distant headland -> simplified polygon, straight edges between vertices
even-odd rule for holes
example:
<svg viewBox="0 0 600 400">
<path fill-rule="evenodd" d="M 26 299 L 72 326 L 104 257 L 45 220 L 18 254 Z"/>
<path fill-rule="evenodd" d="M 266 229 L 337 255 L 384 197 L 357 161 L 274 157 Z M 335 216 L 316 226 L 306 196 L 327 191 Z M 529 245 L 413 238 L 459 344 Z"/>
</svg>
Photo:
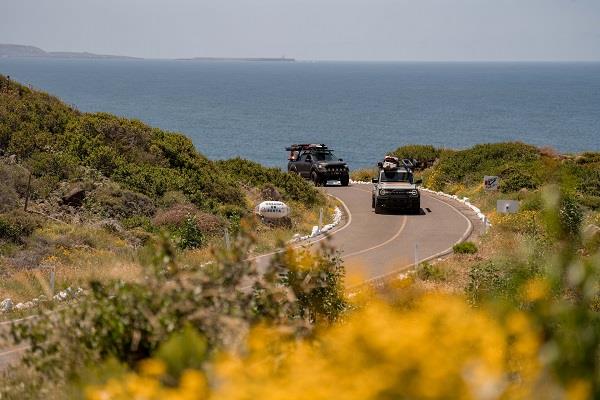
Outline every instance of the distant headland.
<svg viewBox="0 0 600 400">
<path fill-rule="evenodd" d="M 0 44 L 0 58 L 19 57 L 44 58 L 78 59 L 138 59 L 135 57 L 112 55 L 97 54 L 86 52 L 48 52 L 34 46 L 10 44 Z"/>
<path fill-rule="evenodd" d="M 31 58 L 44 58 L 67 59 L 124 59 L 139 60 L 144 58 L 127 56 L 99 54 L 84 52 L 48 52 L 38 47 L 26 45 L 10 44 L 0 44 L 0 58 L 14 58 L 18 57 Z M 176 60 L 183 61 L 255 61 L 259 62 L 261 61 L 294 62 L 296 59 L 283 57 L 276 58 L 264 57 L 250 58 L 232 57 L 195 57 L 191 58 L 181 58 Z"/>
</svg>

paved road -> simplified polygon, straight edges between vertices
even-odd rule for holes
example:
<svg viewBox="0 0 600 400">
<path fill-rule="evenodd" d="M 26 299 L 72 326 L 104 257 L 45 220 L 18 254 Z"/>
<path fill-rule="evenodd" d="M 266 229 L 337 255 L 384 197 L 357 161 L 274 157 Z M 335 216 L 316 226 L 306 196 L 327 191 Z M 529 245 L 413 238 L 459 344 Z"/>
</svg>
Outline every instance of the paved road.
<svg viewBox="0 0 600 400">
<path fill-rule="evenodd" d="M 482 225 L 473 211 L 460 202 L 424 192 L 421 199 L 421 213 L 417 215 L 408 215 L 404 213 L 375 214 L 371 206 L 371 184 L 357 184 L 347 187 L 328 187 L 323 190 L 339 199 L 344 205 L 346 210 L 344 223 L 329 235 L 328 239 L 319 238 L 313 241 L 328 240 L 341 251 L 350 286 L 358 281 L 368 281 L 386 278 L 411 267 L 417 258 L 419 262 L 441 256 L 450 251 L 453 245 L 472 235 L 480 234 Z M 271 255 L 265 255 L 255 259 L 259 265 L 267 263 Z"/>
<path fill-rule="evenodd" d="M 371 185 L 357 184 L 349 187 L 328 187 L 323 190 L 340 200 L 345 208 L 344 221 L 326 237 L 319 237 L 296 246 L 311 247 L 324 240 L 330 240 L 333 245 L 342 252 L 342 256 L 348 277 L 347 282 L 350 287 L 358 282 L 375 281 L 391 277 L 411 267 L 415 261 L 415 245 L 417 245 L 416 255 L 419 262 L 448 253 L 454 244 L 481 232 L 482 225 L 472 210 L 460 203 L 449 199 L 422 192 L 420 215 L 408 215 L 400 213 L 375 214 L 371 207 Z M 0 371 L 6 367 L 8 363 L 17 359 L 25 347 L 3 349 L 0 342 Z M 272 253 L 254 258 L 259 266 L 268 263 Z M 0 323 L 0 329 L 7 328 L 6 324 Z"/>
</svg>

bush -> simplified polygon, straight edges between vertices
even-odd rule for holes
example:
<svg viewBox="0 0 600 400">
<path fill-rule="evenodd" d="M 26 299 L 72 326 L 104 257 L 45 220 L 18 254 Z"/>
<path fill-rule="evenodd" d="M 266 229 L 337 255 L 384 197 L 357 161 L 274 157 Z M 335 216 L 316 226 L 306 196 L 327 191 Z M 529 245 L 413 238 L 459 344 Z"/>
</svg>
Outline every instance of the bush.
<svg viewBox="0 0 600 400">
<path fill-rule="evenodd" d="M 510 166 L 504 169 L 500 174 L 501 179 L 499 188 L 502 193 L 508 193 L 517 192 L 522 189 L 536 189 L 538 186 L 538 184 L 533 177 L 529 174 L 523 172 L 523 168 Z"/>
<path fill-rule="evenodd" d="M 474 184 L 481 182 L 484 175 L 490 175 L 499 174 L 506 165 L 518 166 L 530 164 L 540 158 L 538 149 L 533 146 L 517 142 L 474 145 L 469 149 L 453 152 L 447 152 L 441 155 L 439 162 L 435 165 L 427 183 L 431 187 L 441 191 L 446 185 L 455 183 Z"/>
<path fill-rule="evenodd" d="M 562 195 L 559 210 L 559 219 L 562 232 L 567 236 L 571 237 L 576 236 L 580 233 L 581 228 L 581 224 L 583 220 L 583 212 L 575 198 L 569 195 Z"/>
<path fill-rule="evenodd" d="M 109 218 L 113 218 L 122 219 L 134 216 L 149 216 L 154 213 L 155 207 L 152 200 L 143 194 L 120 188 L 119 185 L 112 183 L 106 183 L 97 188 L 90 194 L 86 200 L 86 208 L 93 213 Z"/>
<path fill-rule="evenodd" d="M 371 182 L 372 178 L 376 177 L 378 172 L 376 168 L 366 168 L 364 169 L 352 170 L 350 176 L 352 180 L 360 182 Z"/>
<path fill-rule="evenodd" d="M 167 227 L 171 229 L 179 229 L 187 223 L 191 216 L 194 220 L 199 231 L 205 234 L 216 234 L 221 232 L 225 225 L 222 219 L 215 215 L 207 213 L 201 212 L 194 206 L 190 204 L 176 204 L 166 210 L 162 210 L 157 213 L 152 220 L 155 225 Z"/>
<path fill-rule="evenodd" d="M 426 281 L 445 281 L 447 278 L 447 272 L 438 266 L 426 262 L 420 264 L 417 270 L 417 275 L 419 279 Z"/>
<path fill-rule="evenodd" d="M 12 242 L 18 244 L 23 243 L 26 238 L 32 234 L 35 229 L 41 226 L 41 221 L 39 217 L 20 210 L 18 211 L 13 211 L 7 214 L 0 214 L 0 240 Z"/>
<path fill-rule="evenodd" d="M 396 157 L 402 158 L 416 159 L 420 168 L 425 168 L 432 165 L 440 156 L 441 150 L 434 147 L 430 145 L 405 145 L 407 146 L 402 146 L 396 149 L 393 153 Z"/>
<path fill-rule="evenodd" d="M 284 199 L 298 201 L 310 206 L 323 202 L 322 196 L 314 186 L 304 179 L 296 174 L 286 173 L 277 168 L 267 168 L 255 162 L 239 158 L 228 160 L 216 162 L 219 170 L 226 172 L 234 179 L 244 186 L 252 186 L 259 187 L 268 184 L 275 186 L 280 192 Z"/>
<path fill-rule="evenodd" d="M 204 242 L 204 235 L 199 227 L 195 216 L 188 215 L 183 223 L 173 229 L 173 233 L 175 237 L 175 242 L 179 248 L 183 250 L 188 249 L 193 249 L 201 247 Z"/>
<path fill-rule="evenodd" d="M 453 252 L 456 254 L 475 254 L 478 250 L 477 246 L 472 242 L 467 241 L 467 242 L 458 243 L 453 246 Z"/>
</svg>

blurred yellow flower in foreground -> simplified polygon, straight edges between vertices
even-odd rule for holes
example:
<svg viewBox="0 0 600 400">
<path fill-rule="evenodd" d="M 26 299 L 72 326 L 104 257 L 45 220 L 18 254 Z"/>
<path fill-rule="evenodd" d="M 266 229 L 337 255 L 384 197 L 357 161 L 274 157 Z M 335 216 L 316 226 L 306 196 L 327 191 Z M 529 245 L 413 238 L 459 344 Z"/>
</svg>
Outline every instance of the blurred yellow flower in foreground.
<svg viewBox="0 0 600 400">
<path fill-rule="evenodd" d="M 246 354 L 242 356 L 232 354 L 220 356 L 211 370 L 211 389 L 209 395 L 202 372 L 190 372 L 182 377 L 178 388 L 166 389 L 156 380 L 154 385 L 147 382 L 148 376 L 133 378 L 127 375 L 119 387 L 112 382 L 88 392 L 88 399 L 156 398 L 191 399 L 200 398 L 225 399 L 295 399 L 299 400 L 338 399 L 354 399 L 358 400 L 406 398 L 415 399 L 472 399 L 531 398 L 540 369 L 537 359 L 540 342 L 525 313 L 515 313 L 508 316 L 504 323 L 481 310 L 471 308 L 463 298 L 449 295 L 429 294 L 418 299 L 407 309 L 394 308 L 379 301 L 370 302 L 365 308 L 355 312 L 345 321 L 318 332 L 315 339 L 295 342 L 271 329 L 261 327 L 254 330 L 250 337 Z"/>
</svg>

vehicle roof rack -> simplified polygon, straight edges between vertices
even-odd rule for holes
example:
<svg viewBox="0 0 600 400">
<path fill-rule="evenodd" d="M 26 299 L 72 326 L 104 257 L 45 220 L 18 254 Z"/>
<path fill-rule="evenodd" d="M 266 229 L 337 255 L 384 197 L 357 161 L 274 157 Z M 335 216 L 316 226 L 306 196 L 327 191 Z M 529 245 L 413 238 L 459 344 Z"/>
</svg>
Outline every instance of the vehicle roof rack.
<svg viewBox="0 0 600 400">
<path fill-rule="evenodd" d="M 290 146 L 285 148 L 286 151 L 294 151 L 309 150 L 313 149 L 328 150 L 328 147 L 324 144 L 293 144 Z"/>
<path fill-rule="evenodd" d="M 401 160 L 397 157 L 389 155 L 386 155 L 382 161 L 377 164 L 380 169 L 388 170 L 392 170 L 402 168 L 404 168 L 410 172 L 411 172 L 414 167 L 414 163 L 409 159 L 403 159 Z"/>
</svg>

